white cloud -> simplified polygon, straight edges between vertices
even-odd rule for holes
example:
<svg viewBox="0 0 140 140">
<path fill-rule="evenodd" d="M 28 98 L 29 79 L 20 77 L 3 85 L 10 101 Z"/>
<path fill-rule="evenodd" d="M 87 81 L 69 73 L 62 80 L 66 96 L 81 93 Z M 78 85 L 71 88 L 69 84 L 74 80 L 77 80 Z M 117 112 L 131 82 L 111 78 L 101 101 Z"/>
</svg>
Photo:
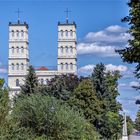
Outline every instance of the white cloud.
<svg viewBox="0 0 140 140">
<path fill-rule="evenodd" d="M 132 87 L 139 87 L 140 86 L 139 82 L 135 81 L 133 81 L 129 83 L 129 86 Z"/>
<path fill-rule="evenodd" d="M 104 30 L 111 32 L 126 32 L 127 30 L 127 28 L 119 26 L 120 25 L 113 25 L 108 27 Z"/>
<path fill-rule="evenodd" d="M 96 65 L 90 64 L 85 66 L 84 66 L 78 69 L 78 72 L 81 74 L 91 74 L 91 73 L 93 70 L 95 66 Z"/>
<path fill-rule="evenodd" d="M 97 44 L 98 43 L 79 43 L 77 47 L 78 54 L 96 54 L 104 57 L 107 56 L 118 56 L 118 55 L 115 51 L 116 46 L 115 48 L 115 46 L 111 46 L 107 45 L 106 46 Z"/>
<path fill-rule="evenodd" d="M 111 64 L 107 64 L 106 66 L 105 64 L 106 70 L 107 71 L 111 71 L 112 72 L 117 70 L 121 72 L 123 72 L 127 71 L 128 68 L 126 66 L 122 65 L 117 65 L 119 66 Z M 78 69 L 79 74 L 83 75 L 84 74 L 91 74 L 91 73 L 93 70 L 95 66 L 94 64 L 88 64 L 90 65 L 86 65 Z"/>
<path fill-rule="evenodd" d="M 103 30 L 96 32 L 89 32 L 79 43 L 77 47 L 78 51 L 78 54 L 82 55 L 86 54 L 96 54 L 101 56 L 108 57 L 119 56 L 117 55 L 119 54 L 115 53 L 115 50 L 121 47 L 121 48 L 126 46 L 127 44 L 128 39 L 130 39 L 130 36 L 127 32 L 126 34 L 127 28 L 116 25 L 113 25 L 108 27 Z"/>
<path fill-rule="evenodd" d="M 128 70 L 128 68 L 127 67 L 123 65 L 120 65 L 116 66 L 118 65 L 109 64 L 107 65 L 106 66 L 107 71 L 113 71 L 118 70 L 116 71 L 124 72 Z"/>
<path fill-rule="evenodd" d="M 2 62 L 0 62 L 0 73 L 2 74 L 3 73 L 7 73 L 7 69 L 2 65 Z"/>
<path fill-rule="evenodd" d="M 84 39 L 87 41 L 92 42 L 99 42 L 99 41 L 108 43 L 113 42 L 119 42 L 117 43 L 122 42 L 127 42 L 130 37 L 130 36 L 127 32 L 126 34 L 127 28 L 116 25 L 111 25 L 113 26 L 110 26 L 105 29 L 101 31 L 95 32 L 90 32 L 86 35 Z"/>
<path fill-rule="evenodd" d="M 0 73 L 7 73 L 7 69 L 5 68 L 1 68 L 0 66 Z"/>
</svg>

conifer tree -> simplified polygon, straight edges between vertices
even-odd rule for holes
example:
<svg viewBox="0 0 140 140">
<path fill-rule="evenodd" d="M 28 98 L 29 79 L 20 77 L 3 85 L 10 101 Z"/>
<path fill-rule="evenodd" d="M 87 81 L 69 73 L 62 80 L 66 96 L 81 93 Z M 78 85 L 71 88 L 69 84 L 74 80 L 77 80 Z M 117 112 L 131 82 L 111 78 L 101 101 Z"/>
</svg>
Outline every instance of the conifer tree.
<svg viewBox="0 0 140 140">
<path fill-rule="evenodd" d="M 24 82 L 26 82 L 22 85 L 21 86 L 21 94 L 27 95 L 34 94 L 38 93 L 39 83 L 38 82 L 38 78 L 37 77 L 34 69 L 33 66 L 29 66 L 28 73 L 26 77 Z"/>
<path fill-rule="evenodd" d="M 5 84 L 4 79 L 0 79 L 0 126 L 4 124 L 5 123 L 5 119 L 8 114 L 9 110 L 9 102 L 8 91 L 5 87 L 4 89 L 4 82 Z"/>
<path fill-rule="evenodd" d="M 107 97 L 106 87 L 105 80 L 106 82 L 105 75 L 105 68 L 104 64 L 100 63 L 102 64 L 97 64 L 93 71 L 91 78 L 92 81 L 95 88 L 98 99 L 103 100 L 104 100 L 105 97 Z"/>
<path fill-rule="evenodd" d="M 119 113 L 119 112 L 121 109 L 121 104 L 117 101 L 117 97 L 120 95 L 118 91 L 118 79 L 121 77 L 119 71 L 110 72 L 110 71 L 106 73 L 105 77 L 106 81 L 105 79 L 106 90 L 108 90 L 105 92 L 108 92 L 108 96 L 106 97 L 107 103 L 108 112 L 109 111 L 116 113 L 120 114 Z"/>
<path fill-rule="evenodd" d="M 116 138 L 118 134 L 121 133 L 121 117 L 119 114 L 120 108 L 121 110 L 121 105 L 118 103 L 116 99 L 119 94 L 117 88 L 118 84 L 117 82 L 120 76 L 118 72 L 117 71 L 113 73 L 114 72 L 107 72 L 105 67 L 104 64 L 100 63 L 102 64 L 97 64 L 93 71 L 91 78 L 92 81 L 95 88 L 96 94 L 101 104 L 101 110 L 99 116 L 100 116 L 100 120 L 99 118 L 96 125 L 95 125 L 98 130 L 103 137 L 104 138 L 112 138 L 113 136 L 113 134 Z"/>
<path fill-rule="evenodd" d="M 138 111 L 137 114 L 135 121 L 135 127 L 139 132 L 140 130 L 140 111 Z"/>
</svg>

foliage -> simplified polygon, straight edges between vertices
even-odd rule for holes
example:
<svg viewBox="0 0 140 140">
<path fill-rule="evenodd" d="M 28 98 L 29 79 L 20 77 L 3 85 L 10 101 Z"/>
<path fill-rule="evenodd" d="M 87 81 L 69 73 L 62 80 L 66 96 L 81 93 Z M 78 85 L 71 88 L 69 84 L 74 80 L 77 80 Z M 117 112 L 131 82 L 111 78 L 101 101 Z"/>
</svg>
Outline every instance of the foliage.
<svg viewBox="0 0 140 140">
<path fill-rule="evenodd" d="M 105 76 L 105 68 L 104 64 L 100 63 L 102 64 L 97 64 L 93 71 L 91 78 L 92 81 L 95 88 L 96 94 L 98 98 L 98 99 L 103 100 L 104 100 L 104 98 L 108 96 L 107 91 L 106 93 L 105 79 L 106 81 Z"/>
<path fill-rule="evenodd" d="M 117 101 L 117 96 L 119 95 L 117 87 L 118 85 L 118 80 L 120 77 L 120 75 L 118 71 L 110 72 L 106 72 L 106 68 L 105 68 L 104 64 L 100 63 L 102 64 L 97 64 L 93 71 L 91 78 L 93 85 L 95 88 L 96 94 L 102 106 L 101 107 L 100 105 L 101 109 L 99 116 L 96 121 L 96 125 L 95 125 L 97 129 L 104 138 L 110 138 L 114 136 L 116 137 L 117 135 L 121 133 L 121 127 L 120 127 L 122 124 L 121 116 L 119 114 L 120 108 L 121 110 L 121 106 Z M 114 121 L 115 119 L 115 123 Z"/>
<path fill-rule="evenodd" d="M 31 66 L 29 66 L 28 73 L 25 79 L 24 84 L 25 85 L 21 85 L 21 94 L 26 95 L 28 95 L 37 93 L 39 85 L 37 76 L 36 75 L 34 68 Z"/>
<path fill-rule="evenodd" d="M 5 120 L 10 108 L 9 107 L 9 102 L 8 91 L 5 87 L 4 89 L 4 79 L 0 79 L 0 126 L 2 126 Z"/>
<path fill-rule="evenodd" d="M 101 107 L 101 104 L 96 95 L 95 89 L 94 88 L 90 79 L 84 79 L 74 91 L 69 101 L 67 102 L 77 110 L 78 110 L 82 109 L 81 110 L 84 114 L 85 118 L 91 122 L 93 124 L 95 124 L 96 121 L 99 116 L 98 115 L 101 110 L 100 105 Z"/>
<path fill-rule="evenodd" d="M 127 47 L 123 49 L 117 50 L 117 51 L 121 56 L 123 60 L 129 63 L 135 63 L 137 64 L 136 69 L 136 77 L 140 78 L 140 1 L 138 0 L 130 0 L 130 2 L 128 4 L 129 8 L 130 6 L 129 15 L 125 17 L 124 16 L 123 22 L 127 22 L 130 26 L 128 31 L 132 37 L 131 36 L 131 40 L 130 38 L 128 42 L 129 43 L 129 47 Z"/>
<path fill-rule="evenodd" d="M 16 140 L 14 139 L 23 140 L 29 140 L 28 137 L 30 135 L 26 135 L 30 132 L 26 132 L 28 131 L 22 128 L 18 128 L 16 124 L 17 123 L 13 123 L 10 118 L 10 112 L 9 114 L 10 108 L 10 101 L 8 95 L 8 90 L 5 86 L 4 88 L 4 79 L 0 79 L 0 139 L 3 140 Z"/>
<path fill-rule="evenodd" d="M 68 74 L 66 75 L 62 75 L 56 76 L 49 81 L 48 80 L 47 89 L 47 94 L 50 94 L 48 95 L 53 96 L 57 98 L 58 99 L 64 100 L 65 101 L 69 99 L 70 93 L 74 91 L 74 89 L 78 86 L 79 82 L 79 80 L 77 76 L 72 74 Z"/>
<path fill-rule="evenodd" d="M 140 130 L 140 111 L 138 111 L 137 114 L 135 121 L 135 127 L 139 132 Z"/>
<path fill-rule="evenodd" d="M 109 111 L 116 112 L 118 113 L 121 109 L 121 104 L 117 101 L 117 97 L 120 95 L 118 91 L 118 79 L 120 78 L 120 74 L 119 71 L 116 71 L 112 72 L 107 72 L 105 75 L 105 80 L 106 78 L 105 83 L 106 87 L 106 91 L 108 94 L 108 96 L 106 98 L 107 102 L 105 103 L 107 103 L 107 107 Z"/>
<path fill-rule="evenodd" d="M 61 104 L 60 102 L 53 98 L 51 98 L 47 96 L 35 95 L 30 95 L 32 96 L 27 96 L 24 98 L 19 98 L 14 107 L 12 113 L 13 120 L 14 122 L 18 122 L 19 127 L 27 128 L 31 131 L 33 135 L 35 135 L 37 139 L 42 139 L 39 137 L 44 137 L 44 140 L 47 136 L 48 137 L 53 140 L 67 140 L 71 139 L 92 140 L 96 139 L 97 134 L 95 132 L 90 124 L 82 117 L 80 113 L 76 112 L 72 109 L 71 108 Z"/>
<path fill-rule="evenodd" d="M 128 135 L 132 134 L 133 129 L 134 127 L 134 123 L 130 117 L 131 116 L 127 116 L 126 118 L 127 124 L 127 131 Z"/>
<path fill-rule="evenodd" d="M 115 113 L 110 111 L 106 113 L 103 119 L 105 120 L 101 120 L 101 126 L 99 130 L 100 134 L 105 138 L 111 139 L 111 138 L 113 139 L 114 138 L 118 139 L 118 135 L 121 134 L 122 128 L 122 124 L 120 120 L 120 115 L 117 113 Z"/>
</svg>

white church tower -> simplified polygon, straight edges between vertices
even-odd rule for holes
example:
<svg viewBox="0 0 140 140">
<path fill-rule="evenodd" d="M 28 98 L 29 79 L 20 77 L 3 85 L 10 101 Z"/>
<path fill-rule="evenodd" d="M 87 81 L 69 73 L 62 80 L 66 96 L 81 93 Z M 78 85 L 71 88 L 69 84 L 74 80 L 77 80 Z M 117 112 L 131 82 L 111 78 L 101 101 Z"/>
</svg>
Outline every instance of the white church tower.
<svg viewBox="0 0 140 140">
<path fill-rule="evenodd" d="M 22 23 L 21 23 L 19 19 L 17 23 L 13 23 L 9 22 L 9 50 L 8 67 L 9 65 L 8 72 L 8 85 L 10 89 L 10 97 L 15 95 L 16 93 L 17 95 L 20 90 L 20 85 L 23 84 L 25 76 L 27 75 L 27 71 L 29 64 L 29 58 L 28 43 L 29 45 L 28 36 L 28 24 L 26 22 Z"/>
<path fill-rule="evenodd" d="M 58 22 L 58 67 L 57 65 L 58 69 L 58 72 L 62 74 L 66 74 L 68 73 L 75 74 L 76 76 L 77 72 L 77 52 L 76 47 L 77 43 L 76 38 L 76 26 L 75 22 L 71 23 L 69 23 L 68 18 L 67 16 L 66 21 L 66 23 L 62 23 Z"/>
</svg>

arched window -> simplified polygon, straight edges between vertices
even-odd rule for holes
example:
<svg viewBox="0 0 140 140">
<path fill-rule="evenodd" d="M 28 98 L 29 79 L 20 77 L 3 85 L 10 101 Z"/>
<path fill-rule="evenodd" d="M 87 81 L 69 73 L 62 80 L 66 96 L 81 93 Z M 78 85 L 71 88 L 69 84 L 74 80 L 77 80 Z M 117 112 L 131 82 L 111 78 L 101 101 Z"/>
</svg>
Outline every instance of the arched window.
<svg viewBox="0 0 140 140">
<path fill-rule="evenodd" d="M 24 47 L 22 45 L 21 49 L 21 53 L 24 53 Z"/>
<path fill-rule="evenodd" d="M 61 32 L 61 37 L 63 37 L 63 30 L 59 31 Z"/>
<path fill-rule="evenodd" d="M 19 47 L 18 46 L 16 47 L 17 53 L 19 53 Z"/>
<path fill-rule="evenodd" d="M 41 84 L 44 84 L 44 79 L 41 79 Z"/>
<path fill-rule="evenodd" d="M 24 70 L 24 65 L 25 64 L 21 63 L 21 70 Z"/>
<path fill-rule="evenodd" d="M 63 53 L 63 46 L 61 46 L 60 51 L 61 49 L 61 53 Z"/>
<path fill-rule="evenodd" d="M 73 32 L 74 31 L 70 30 L 70 36 L 73 36 Z"/>
<path fill-rule="evenodd" d="M 17 62 L 16 67 L 16 69 L 19 70 L 19 64 Z"/>
<path fill-rule="evenodd" d="M 66 70 L 68 70 L 68 63 L 64 64 L 66 65 Z"/>
<path fill-rule="evenodd" d="M 12 65 L 12 70 L 14 70 L 14 63 L 12 63 L 12 64 L 11 67 Z"/>
<path fill-rule="evenodd" d="M 67 37 L 68 35 L 68 31 L 66 29 L 65 33 Z"/>
<path fill-rule="evenodd" d="M 19 79 L 16 79 L 16 85 L 17 87 L 21 84 L 19 84 Z"/>
<path fill-rule="evenodd" d="M 70 63 L 70 69 L 73 70 L 73 65 L 74 64 Z"/>
<path fill-rule="evenodd" d="M 14 47 L 12 45 L 12 53 L 14 53 Z"/>
<path fill-rule="evenodd" d="M 66 53 L 68 53 L 68 47 L 66 45 Z"/>
<path fill-rule="evenodd" d="M 70 52 L 73 53 L 73 49 L 71 45 L 70 48 Z"/>
<path fill-rule="evenodd" d="M 24 35 L 24 31 L 22 29 L 21 31 L 21 37 L 25 36 Z"/>
<path fill-rule="evenodd" d="M 61 63 L 61 70 L 63 70 L 63 63 Z"/>
<path fill-rule="evenodd" d="M 19 31 L 18 30 L 16 31 L 17 37 L 19 37 Z"/>
<path fill-rule="evenodd" d="M 12 30 L 11 33 L 12 33 L 12 37 L 14 37 L 14 30 Z"/>
</svg>

